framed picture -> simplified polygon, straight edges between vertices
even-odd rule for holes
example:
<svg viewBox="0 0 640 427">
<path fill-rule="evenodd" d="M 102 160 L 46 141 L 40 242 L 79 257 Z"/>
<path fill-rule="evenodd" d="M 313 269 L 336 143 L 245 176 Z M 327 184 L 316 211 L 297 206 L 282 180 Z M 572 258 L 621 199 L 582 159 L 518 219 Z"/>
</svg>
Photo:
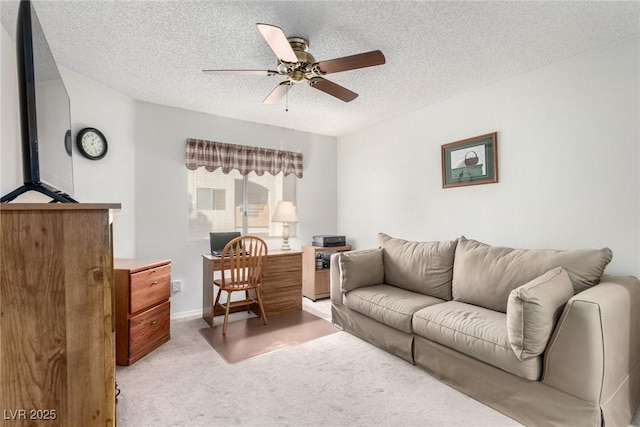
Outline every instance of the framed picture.
<svg viewBox="0 0 640 427">
<path fill-rule="evenodd" d="M 498 182 L 497 141 L 497 132 L 479 136 L 442 145 L 441 147 L 442 159 L 442 172 L 443 188 L 493 183 Z"/>
</svg>

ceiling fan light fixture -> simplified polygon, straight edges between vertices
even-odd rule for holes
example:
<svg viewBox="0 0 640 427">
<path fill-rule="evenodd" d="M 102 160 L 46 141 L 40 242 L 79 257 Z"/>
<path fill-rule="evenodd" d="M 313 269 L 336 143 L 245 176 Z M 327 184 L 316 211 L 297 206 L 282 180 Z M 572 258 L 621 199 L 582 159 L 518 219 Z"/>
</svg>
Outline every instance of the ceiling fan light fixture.
<svg viewBox="0 0 640 427">
<path fill-rule="evenodd" d="M 221 75 L 225 74 L 281 76 L 287 78 L 276 86 L 263 102 L 263 104 L 274 104 L 287 94 L 291 86 L 298 83 L 307 82 L 309 86 L 335 97 L 345 102 L 349 102 L 358 97 L 357 93 L 321 77 L 328 74 L 368 67 L 385 64 L 385 58 L 382 52 L 378 50 L 319 62 L 308 52 L 309 44 L 308 40 L 300 37 L 293 37 L 287 38 L 281 28 L 270 24 L 257 23 L 258 29 L 277 58 L 277 71 L 269 70 L 203 70 L 206 74 Z"/>
<path fill-rule="evenodd" d="M 299 70 L 295 70 L 290 72 L 288 76 L 289 80 L 293 83 L 299 83 L 305 80 L 305 73 Z"/>
</svg>

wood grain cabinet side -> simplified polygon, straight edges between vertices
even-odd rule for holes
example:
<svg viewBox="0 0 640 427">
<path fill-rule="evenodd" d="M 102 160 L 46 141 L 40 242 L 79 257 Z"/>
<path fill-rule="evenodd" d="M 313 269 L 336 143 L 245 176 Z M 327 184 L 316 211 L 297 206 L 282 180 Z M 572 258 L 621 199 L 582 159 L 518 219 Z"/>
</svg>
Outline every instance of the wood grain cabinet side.
<svg viewBox="0 0 640 427">
<path fill-rule="evenodd" d="M 127 366 L 135 362 L 151 352 L 170 339 L 170 300 L 171 278 L 171 260 L 115 259 L 115 270 L 116 364 Z"/>
<path fill-rule="evenodd" d="M 52 203 L 9 203 L 0 205 L 0 296 L 0 406 L 4 413 L 0 425 L 23 426 L 115 426 L 115 370 L 112 334 L 113 257 L 112 253 L 110 209 L 120 209 L 120 204 Z"/>
<path fill-rule="evenodd" d="M 347 245 L 345 246 L 331 247 L 303 246 L 303 295 L 308 298 L 314 301 L 320 298 L 325 298 L 330 296 L 330 271 L 329 267 L 321 267 L 317 263 L 318 259 L 317 256 L 321 253 L 328 256 L 333 253 L 338 252 L 342 252 L 351 250 L 351 246 Z"/>
</svg>

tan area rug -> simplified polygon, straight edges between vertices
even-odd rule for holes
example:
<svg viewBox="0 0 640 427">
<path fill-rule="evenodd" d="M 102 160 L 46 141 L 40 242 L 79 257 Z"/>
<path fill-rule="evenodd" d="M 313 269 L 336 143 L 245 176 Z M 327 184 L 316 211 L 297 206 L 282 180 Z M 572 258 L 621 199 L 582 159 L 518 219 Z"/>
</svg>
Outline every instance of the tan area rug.
<svg viewBox="0 0 640 427">
<path fill-rule="evenodd" d="M 268 325 L 264 325 L 261 319 L 257 317 L 235 321 L 228 324 L 226 336 L 222 335 L 223 316 L 218 316 L 215 320 L 215 328 L 200 328 L 200 333 L 222 358 L 229 363 L 237 363 L 272 351 L 307 342 L 339 331 L 331 323 L 303 310 L 294 312 L 277 315 L 268 318 Z"/>
</svg>

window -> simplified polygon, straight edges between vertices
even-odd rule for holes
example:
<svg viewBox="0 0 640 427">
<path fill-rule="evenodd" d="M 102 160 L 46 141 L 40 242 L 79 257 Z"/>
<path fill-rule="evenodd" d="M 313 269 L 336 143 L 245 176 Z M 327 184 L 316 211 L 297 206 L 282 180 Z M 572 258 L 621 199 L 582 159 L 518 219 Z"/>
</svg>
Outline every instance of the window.
<svg viewBox="0 0 640 427">
<path fill-rule="evenodd" d="M 226 202 L 226 189 L 211 188 L 207 188 L 197 187 L 196 190 L 197 210 L 225 210 Z"/>
<path fill-rule="evenodd" d="M 207 239 L 210 231 L 240 231 L 244 234 L 251 234 L 265 237 L 282 235 L 282 223 L 272 223 L 271 219 L 277 203 L 281 201 L 290 201 L 296 205 L 296 177 L 303 178 L 303 157 L 302 153 L 188 138 L 186 142 L 186 166 L 188 170 L 189 214 L 189 240 L 198 240 Z M 297 231 L 295 224 L 290 229 L 290 235 L 295 236 Z"/>
<path fill-rule="evenodd" d="M 267 173 L 259 176 L 252 172 L 243 177 L 236 169 L 225 175 L 219 168 L 210 173 L 203 168 L 188 171 L 188 189 L 190 201 L 189 211 L 189 240 L 209 239 L 209 231 L 240 231 L 244 234 L 253 234 L 261 237 L 282 236 L 282 224 L 270 222 L 277 203 L 282 200 L 291 201 L 296 205 L 296 177 L 292 173 L 285 177 L 282 172 L 274 176 Z M 290 236 L 296 236 L 296 225 L 290 224 Z"/>
</svg>

